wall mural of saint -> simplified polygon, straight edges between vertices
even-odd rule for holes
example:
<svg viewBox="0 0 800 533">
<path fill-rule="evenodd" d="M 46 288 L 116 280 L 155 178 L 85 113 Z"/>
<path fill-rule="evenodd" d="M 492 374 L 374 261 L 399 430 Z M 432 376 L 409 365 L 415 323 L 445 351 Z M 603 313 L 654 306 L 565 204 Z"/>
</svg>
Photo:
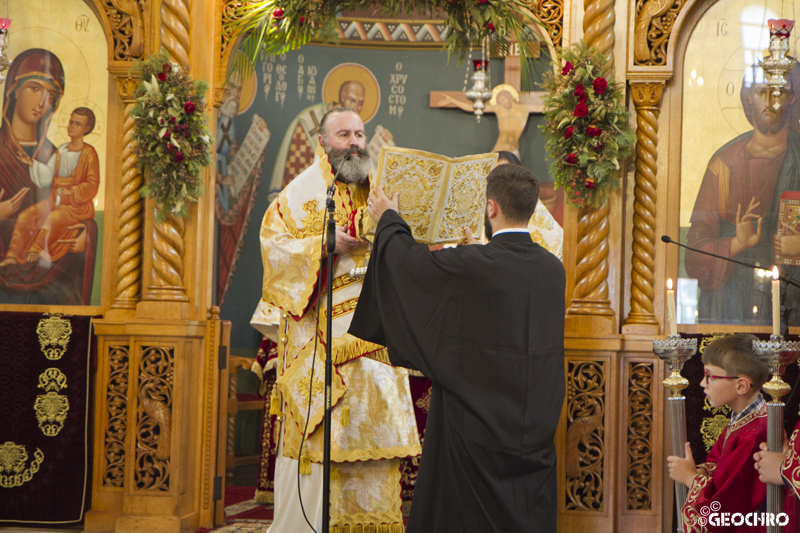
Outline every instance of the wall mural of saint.
<svg viewBox="0 0 800 533">
<path fill-rule="evenodd" d="M 12 60 L 2 87 L 2 123 L 0 127 L 0 304 L 65 305 L 99 305 L 100 294 L 99 285 L 102 225 L 97 219 L 102 212 L 103 174 L 105 162 L 105 124 L 103 108 L 107 99 L 107 75 L 104 64 L 96 59 L 107 56 L 107 48 L 100 24 L 83 1 L 68 0 L 46 14 L 25 7 L 23 2 L 13 1 L 10 6 L 12 21 L 8 50 Z"/>
<path fill-rule="evenodd" d="M 223 302 L 233 277 L 261 178 L 264 156 L 270 136 L 267 124 L 257 110 L 252 113 L 248 130 L 237 126 L 236 117 L 249 110 L 256 96 L 258 74 L 243 81 L 233 76 L 226 85 L 225 99 L 218 112 L 217 143 L 217 177 L 216 218 L 218 223 L 217 302 Z M 353 109 L 361 115 L 366 125 L 375 116 L 380 104 L 380 87 L 374 74 L 365 66 L 354 63 L 342 63 L 332 67 L 322 81 L 321 101 L 300 111 L 286 128 L 274 165 L 267 193 L 270 199 L 313 162 L 318 140 L 319 122 L 328 110 L 339 105 Z M 381 126 L 377 126 L 368 147 L 371 158 L 376 163 L 382 145 L 394 145 L 392 134 Z M 262 79 L 280 70 L 273 62 L 267 61 L 263 66 Z M 300 71 L 317 72 L 316 66 L 304 69 L 301 63 Z M 311 94 L 317 99 L 315 90 Z"/>
</svg>

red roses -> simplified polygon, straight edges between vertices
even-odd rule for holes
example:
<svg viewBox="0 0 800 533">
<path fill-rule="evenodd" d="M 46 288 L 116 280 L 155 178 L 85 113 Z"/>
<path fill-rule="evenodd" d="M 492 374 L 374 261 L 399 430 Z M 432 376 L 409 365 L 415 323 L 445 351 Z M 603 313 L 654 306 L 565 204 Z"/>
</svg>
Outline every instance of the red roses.
<svg viewBox="0 0 800 533">
<path fill-rule="evenodd" d="M 157 77 L 159 81 L 164 82 L 166 81 L 166 75 L 162 72 L 163 73 L 158 73 Z"/>
<path fill-rule="evenodd" d="M 574 68 L 572 64 L 571 64 L 568 60 L 562 70 L 562 76 L 565 76 L 569 74 Z"/>
<path fill-rule="evenodd" d="M 575 107 L 573 115 L 578 118 L 586 116 L 588 113 L 588 106 L 584 103 L 580 103 Z"/>
<path fill-rule="evenodd" d="M 572 153 L 571 153 L 564 157 L 564 161 L 569 164 L 573 164 L 573 165 L 578 163 L 578 158 L 576 154 Z"/>
<path fill-rule="evenodd" d="M 193 102 L 189 101 L 184 104 L 184 111 L 188 114 L 193 114 L 196 109 L 195 105 Z"/>
<path fill-rule="evenodd" d="M 602 77 L 597 77 L 593 82 L 593 89 L 596 94 L 602 94 L 606 91 L 607 87 L 607 81 Z"/>
<path fill-rule="evenodd" d="M 603 131 L 599 128 L 593 126 L 589 126 L 586 131 L 587 131 L 587 135 L 590 137 L 597 137 L 601 135 Z"/>
<path fill-rule="evenodd" d="M 572 137 L 573 135 L 574 127 L 572 126 L 568 126 L 564 131 L 564 137 L 568 139 Z"/>
<path fill-rule="evenodd" d="M 280 20 L 284 15 L 284 10 L 281 8 L 277 8 L 273 13 L 272 17 L 276 20 Z"/>
</svg>

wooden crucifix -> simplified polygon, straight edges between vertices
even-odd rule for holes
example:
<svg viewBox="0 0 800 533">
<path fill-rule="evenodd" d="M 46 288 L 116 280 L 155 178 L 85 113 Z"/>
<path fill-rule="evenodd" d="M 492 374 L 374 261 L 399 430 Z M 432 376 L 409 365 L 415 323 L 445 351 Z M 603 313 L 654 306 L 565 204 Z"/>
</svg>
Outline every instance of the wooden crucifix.
<svg viewBox="0 0 800 533">
<path fill-rule="evenodd" d="M 543 113 L 543 97 L 546 92 L 532 92 L 520 93 L 520 58 L 518 54 L 513 55 L 509 54 L 505 59 L 504 72 L 505 83 L 494 87 L 492 91 L 492 98 L 485 103 L 484 114 L 492 113 L 497 116 L 499 133 L 498 139 L 492 151 L 509 151 L 519 155 L 519 139 L 525 127 L 530 113 Z M 462 91 L 430 91 L 430 108 L 458 108 L 473 114 L 473 107 L 472 102 L 468 100 Z"/>
</svg>

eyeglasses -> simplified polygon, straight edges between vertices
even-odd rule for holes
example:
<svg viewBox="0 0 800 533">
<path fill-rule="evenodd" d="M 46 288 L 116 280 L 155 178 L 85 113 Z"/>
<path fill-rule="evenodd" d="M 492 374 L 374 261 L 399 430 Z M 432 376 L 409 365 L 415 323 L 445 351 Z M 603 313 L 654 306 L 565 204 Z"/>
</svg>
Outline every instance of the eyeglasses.
<svg viewBox="0 0 800 533">
<path fill-rule="evenodd" d="M 709 374 L 707 370 L 704 368 L 703 372 L 706 379 L 710 382 L 711 379 L 738 379 L 741 377 L 739 376 L 720 376 Z"/>
</svg>

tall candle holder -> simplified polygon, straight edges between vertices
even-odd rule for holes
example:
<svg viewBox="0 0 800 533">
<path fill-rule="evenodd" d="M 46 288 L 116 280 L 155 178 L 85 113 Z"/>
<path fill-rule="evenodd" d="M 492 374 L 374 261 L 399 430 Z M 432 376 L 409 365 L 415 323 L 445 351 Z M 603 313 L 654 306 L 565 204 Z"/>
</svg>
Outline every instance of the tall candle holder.
<svg viewBox="0 0 800 533">
<path fill-rule="evenodd" d="M 671 373 L 663 382 L 664 386 L 671 391 L 671 395 L 667 400 L 669 406 L 672 440 L 672 447 L 673 455 L 683 458 L 685 454 L 684 444 L 687 440 L 685 398 L 681 392 L 689 385 L 689 381 L 680 374 L 685 362 L 697 352 L 697 339 L 684 339 L 678 334 L 669 336 L 666 340 L 653 340 L 653 352 L 662 360 L 666 362 Z M 684 533 L 681 511 L 687 497 L 688 487 L 679 482 L 675 482 L 675 495 L 677 507 L 677 532 Z"/>
<path fill-rule="evenodd" d="M 800 355 L 800 343 L 793 341 L 784 341 L 782 336 L 773 334 L 768 341 L 753 341 L 753 349 L 762 361 L 769 366 L 773 378 L 763 386 L 764 391 L 772 398 L 767 404 L 767 444 L 770 452 L 782 452 L 783 442 L 783 413 L 785 405 L 781 399 L 790 392 L 791 387 L 783 381 L 781 375 L 785 371 L 786 366 L 796 361 Z M 776 515 L 783 511 L 783 485 L 767 484 L 767 512 Z M 767 533 L 778 533 L 782 530 L 782 526 L 774 525 L 767 525 Z"/>
</svg>

